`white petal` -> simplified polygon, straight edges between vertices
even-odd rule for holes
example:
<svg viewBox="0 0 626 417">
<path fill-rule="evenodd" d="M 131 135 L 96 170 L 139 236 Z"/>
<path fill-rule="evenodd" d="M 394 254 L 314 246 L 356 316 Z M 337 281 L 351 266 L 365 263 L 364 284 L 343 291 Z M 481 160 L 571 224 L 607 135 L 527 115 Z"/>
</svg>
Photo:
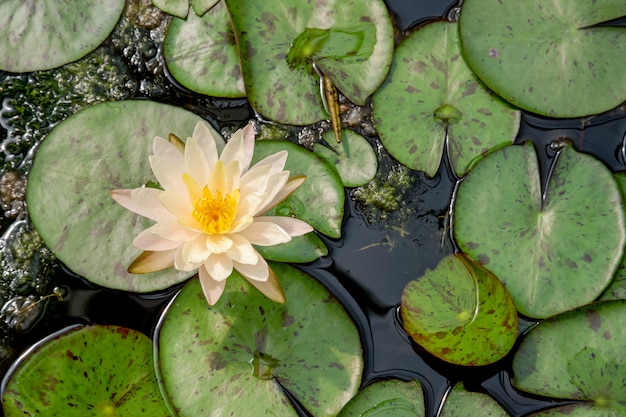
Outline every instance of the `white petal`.
<svg viewBox="0 0 626 417">
<path fill-rule="evenodd" d="M 266 193 L 249 193 L 240 199 L 239 204 L 237 208 L 237 213 L 235 217 L 235 221 L 245 217 L 246 216 L 251 217 L 260 210 L 259 209 L 262 205 L 266 199 Z"/>
<path fill-rule="evenodd" d="M 216 145 L 216 141 L 211 132 L 208 126 L 205 122 L 198 122 L 194 129 L 193 136 L 197 141 L 200 147 L 203 151 L 205 157 L 208 163 L 210 169 L 212 169 L 218 159 L 218 153 Z"/>
<path fill-rule="evenodd" d="M 161 203 L 176 219 L 186 218 L 188 217 L 192 219 L 191 214 L 193 212 L 193 208 L 187 194 L 187 189 L 186 186 L 182 193 L 178 192 L 178 190 L 171 190 L 163 192 L 158 196 Z"/>
<path fill-rule="evenodd" d="M 204 267 L 206 268 L 208 274 L 215 280 L 219 281 L 223 281 L 227 279 L 231 274 L 233 269 L 233 261 L 225 254 L 214 254 L 209 257 L 204 263 Z"/>
<path fill-rule="evenodd" d="M 244 264 L 256 264 L 260 256 L 256 249 L 251 245 L 249 241 L 241 236 L 237 235 L 231 235 L 230 237 L 234 243 L 232 247 L 226 253 L 234 262 Z"/>
<path fill-rule="evenodd" d="M 289 171 L 282 171 L 281 173 L 273 175 L 270 179 L 266 191 L 266 195 L 262 204 L 258 207 L 256 209 L 252 215 L 256 216 L 256 215 L 267 211 L 267 207 L 275 205 L 276 200 L 278 195 L 283 193 L 285 186 L 289 180 Z"/>
<path fill-rule="evenodd" d="M 242 275 L 248 280 L 263 281 L 267 281 L 269 277 L 269 267 L 266 261 L 260 256 L 257 263 L 253 265 L 235 263 L 234 268 Z"/>
<path fill-rule="evenodd" d="M 183 155 L 177 147 L 168 140 L 164 138 L 160 137 L 155 137 L 153 141 L 153 154 L 158 157 L 170 160 L 181 167 L 181 170 L 184 166 L 184 160 Z"/>
<path fill-rule="evenodd" d="M 135 213 L 153 220 L 158 221 L 158 217 L 154 215 L 151 211 L 146 210 L 135 201 L 132 197 L 131 192 L 134 190 L 126 189 L 116 189 L 110 191 L 110 195 L 112 199 L 123 207 Z"/>
<path fill-rule="evenodd" d="M 235 132 L 225 146 L 220 156 L 220 160 L 226 163 L 233 161 L 239 161 L 240 175 L 247 171 L 250 165 L 252 159 L 254 148 L 254 135 L 252 126 L 248 125 L 242 131 L 241 129 Z"/>
<path fill-rule="evenodd" d="M 260 220 L 263 218 L 255 218 L 253 223 L 239 233 L 242 236 L 248 240 L 252 244 L 262 246 L 272 246 L 281 243 L 289 242 L 291 239 L 290 235 L 276 223 Z"/>
<path fill-rule="evenodd" d="M 248 226 L 254 222 L 254 218 L 249 215 L 245 215 L 240 218 L 236 218 L 231 227 L 230 233 L 232 234 L 241 232 L 241 231 L 246 229 Z"/>
<path fill-rule="evenodd" d="M 313 231 L 314 229 L 313 227 L 304 221 L 299 219 L 285 216 L 263 216 L 256 219 L 260 222 L 265 221 L 270 222 L 276 224 L 287 233 L 292 237 L 300 236 Z"/>
<path fill-rule="evenodd" d="M 307 178 L 303 176 L 297 176 L 295 177 L 291 177 L 283 187 L 270 201 L 266 201 L 265 205 L 259 209 L 257 214 L 261 214 L 271 209 L 284 200 L 300 186 L 304 181 Z"/>
<path fill-rule="evenodd" d="M 213 234 L 208 234 L 203 236 L 205 239 L 205 245 L 211 253 L 218 254 L 224 253 L 230 249 L 233 245 L 233 241 L 229 237 L 225 235 Z"/>
<path fill-rule="evenodd" d="M 204 235 L 198 234 L 195 238 L 189 241 L 184 243 L 181 254 L 183 262 L 187 264 L 195 264 L 202 263 L 211 255 L 211 251 L 207 247 L 205 243 L 206 240 Z"/>
<path fill-rule="evenodd" d="M 131 191 L 131 196 L 138 206 L 143 210 L 152 214 L 157 220 L 170 219 L 174 218 L 173 214 L 162 204 L 160 197 L 164 192 L 163 190 L 147 187 L 141 187 L 143 188 L 138 188 Z"/>
<path fill-rule="evenodd" d="M 263 166 L 267 165 L 271 167 L 271 174 L 275 174 L 280 172 L 283 170 L 287 160 L 288 153 L 285 149 L 281 151 L 277 152 L 266 157 L 261 160 L 254 165 L 254 167 Z"/>
<path fill-rule="evenodd" d="M 202 262 L 194 263 L 185 263 L 183 259 L 183 245 L 180 245 L 176 250 L 174 257 L 174 266 L 176 270 L 183 271 L 192 271 L 198 268 L 202 265 Z"/>
<path fill-rule="evenodd" d="M 209 165 L 209 163 L 197 139 L 192 137 L 193 138 L 188 138 L 185 148 L 185 172 L 195 179 L 199 185 L 206 184 L 213 167 Z"/>
<path fill-rule="evenodd" d="M 164 190 L 178 189 L 183 185 L 182 178 L 184 171 L 184 166 L 169 159 L 162 157 L 152 155 L 148 158 L 154 175 L 158 182 Z"/>
<path fill-rule="evenodd" d="M 218 161 L 209 176 L 206 182 L 207 188 L 213 192 L 218 191 L 224 196 L 231 193 L 234 189 L 239 188 L 240 181 L 239 174 L 239 161 L 232 161 L 226 164 L 221 161 Z"/>
<path fill-rule="evenodd" d="M 205 297 L 209 305 L 214 305 L 218 301 L 222 294 L 225 288 L 226 280 L 217 281 L 212 278 L 207 271 L 203 265 L 199 269 L 199 278 L 202 289 Z"/>
<path fill-rule="evenodd" d="M 247 194 L 245 193 L 264 191 L 267 187 L 267 185 L 271 177 L 271 166 L 267 165 L 261 166 L 256 165 L 253 167 L 241 177 L 240 188 L 242 195 Z"/>
<path fill-rule="evenodd" d="M 145 251 L 160 251 L 171 250 L 177 248 L 180 244 L 180 242 L 164 239 L 159 236 L 153 232 L 152 228 L 148 228 L 142 232 L 134 239 L 133 244 L 136 247 Z"/>
<path fill-rule="evenodd" d="M 173 220 L 162 221 L 151 227 L 152 231 L 159 236 L 165 239 L 181 242 L 185 242 L 195 238 L 199 233 L 181 225 L 177 220 L 173 219 Z"/>
</svg>

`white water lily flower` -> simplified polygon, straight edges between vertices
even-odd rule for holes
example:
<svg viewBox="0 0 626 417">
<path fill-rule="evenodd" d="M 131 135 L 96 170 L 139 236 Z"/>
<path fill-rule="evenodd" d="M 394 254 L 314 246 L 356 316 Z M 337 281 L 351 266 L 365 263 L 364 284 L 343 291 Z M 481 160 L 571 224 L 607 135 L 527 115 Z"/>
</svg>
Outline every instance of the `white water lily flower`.
<svg viewBox="0 0 626 417">
<path fill-rule="evenodd" d="M 284 169 L 288 152 L 282 151 L 267 157 L 250 167 L 255 141 L 251 124 L 235 133 L 219 156 L 214 138 L 206 124 L 199 122 L 185 144 L 176 144 L 159 137 L 154 139 L 150 165 L 157 180 L 163 189 L 145 187 L 110 191 L 114 200 L 131 211 L 156 221 L 154 225 L 139 234 L 133 244 L 144 251 L 129 267 L 130 273 L 148 273 L 174 266 L 178 271 L 198 270 L 200 282 L 209 305 L 215 304 L 223 292 L 226 280 L 235 269 L 254 286 L 275 301 L 284 302 L 284 296 L 277 280 L 267 263 L 252 245 L 269 246 L 290 241 L 292 237 L 302 235 L 314 229 L 305 222 L 296 218 L 261 215 L 285 199 L 303 183 L 304 176 L 290 178 L 290 173 Z"/>
</svg>

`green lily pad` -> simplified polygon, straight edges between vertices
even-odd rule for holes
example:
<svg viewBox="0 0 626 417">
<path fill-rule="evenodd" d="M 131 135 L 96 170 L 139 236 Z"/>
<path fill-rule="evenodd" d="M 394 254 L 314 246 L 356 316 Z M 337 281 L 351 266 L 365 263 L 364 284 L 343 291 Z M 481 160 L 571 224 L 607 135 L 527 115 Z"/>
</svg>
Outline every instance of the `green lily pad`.
<svg viewBox="0 0 626 417">
<path fill-rule="evenodd" d="M 447 137 L 449 158 L 458 177 L 463 176 L 475 158 L 500 145 L 512 142 L 519 130 L 520 114 L 487 89 L 471 71 L 461 56 L 458 44 L 457 24 L 448 22 L 434 22 L 421 27 L 405 39 L 396 49 L 393 64 L 387 79 L 381 87 L 373 96 L 373 117 L 383 145 L 397 160 L 411 169 L 423 171 L 432 177 L 438 170 Z"/>
<path fill-rule="evenodd" d="M 532 417 L 557 417 L 561 416 L 568 417 L 622 417 L 626 415 L 626 407 L 619 405 L 615 407 L 608 407 L 587 403 L 579 403 L 550 409 L 529 415 Z"/>
<path fill-rule="evenodd" d="M 602 300 L 626 299 L 626 257 L 623 256 L 610 284 L 599 299 Z M 622 198 L 626 197 L 626 174 L 622 172 L 622 173 L 613 174 L 622 193 Z"/>
<path fill-rule="evenodd" d="M 623 319 L 626 312 L 626 301 L 618 300 L 595 303 L 547 319 L 531 330 L 523 339 L 513 361 L 514 383 L 519 389 L 536 394 L 558 398 L 591 401 L 584 408 L 597 408 L 596 412 L 587 415 L 603 415 L 598 410 L 612 409 L 626 411 L 626 390 L 624 383 L 626 376 L 626 365 L 623 354 L 623 348 L 626 338 L 626 329 L 623 325 Z"/>
<path fill-rule="evenodd" d="M 516 340 L 518 327 L 515 306 L 505 287 L 490 271 L 463 255 L 449 255 L 441 260 L 434 270 L 429 270 L 421 277 L 407 284 L 402 294 L 401 314 L 404 327 L 414 341 L 436 357 L 454 364 L 476 366 L 489 364 L 503 358 L 512 348 Z"/>
<path fill-rule="evenodd" d="M 245 93 L 238 52 L 228 12 L 223 2 L 220 2 L 201 17 L 191 12 L 186 19 L 174 17 L 170 23 L 163 44 L 163 54 L 168 70 L 175 79 L 188 89 L 202 94 L 219 97 L 244 97 Z"/>
<path fill-rule="evenodd" d="M 342 410 L 337 417 L 422 417 L 426 415 L 423 394 L 421 385 L 416 379 L 408 382 L 390 379 L 376 382 L 367 386 L 352 399 Z"/>
<path fill-rule="evenodd" d="M 328 147 L 318 143 L 314 144 L 313 150 L 337 170 L 345 187 L 357 187 L 366 184 L 375 177 L 378 166 L 377 156 L 372 147 L 365 138 L 350 130 L 344 129 L 342 132 L 342 139 L 341 143 L 337 143 L 333 132 L 328 131 L 323 134 L 323 138 L 327 142 Z"/>
<path fill-rule="evenodd" d="M 477 392 L 471 392 L 466 390 L 462 382 L 458 382 L 453 388 L 444 402 L 440 417 L 506 417 L 510 415 L 493 399 L 488 395 Z"/>
<path fill-rule="evenodd" d="M 74 272 L 95 283 L 106 287 L 138 292 L 147 292 L 166 288 L 189 277 L 191 273 L 181 273 L 171 269 L 149 274 L 134 275 L 127 272 L 127 267 L 142 252 L 131 244 L 138 234 L 154 223 L 151 220 L 138 216 L 114 202 L 108 193 L 113 189 L 138 187 L 156 181 L 151 170 L 148 157 L 152 152 L 152 143 L 155 136 L 167 137 L 170 132 L 181 138 L 191 136 L 196 123 L 202 119 L 191 113 L 172 106 L 141 100 L 99 104 L 83 110 L 56 126 L 39 147 L 28 179 L 27 202 L 31 219 L 47 246 Z M 215 138 L 222 138 L 214 131 Z"/>
<path fill-rule="evenodd" d="M 79 59 L 95 49 L 105 40 L 115 26 L 123 10 L 125 4 L 124 0 L 101 1 L 97 0 L 75 0 L 32 2 L 19 0 L 0 1 L 0 70 L 12 72 L 27 72 L 55 68 Z"/>
<path fill-rule="evenodd" d="M 311 232 L 301 236 L 294 237 L 289 242 L 272 246 L 257 246 L 256 249 L 261 254 L 264 259 L 281 262 L 299 263 L 312 262 L 320 257 L 328 255 L 328 249 L 326 245 L 315 233 Z"/>
<path fill-rule="evenodd" d="M 510 146 L 497 151 L 478 162 L 459 186 L 454 209 L 454 233 L 460 249 L 495 273 L 506 285 L 521 313 L 531 317 L 544 318 L 594 301 L 608 285 L 621 257 L 624 243 L 624 210 L 620 193 L 612 174 L 601 162 L 588 155 L 576 152 L 571 146 L 565 147 L 554 160 L 545 196 L 542 196 L 539 168 L 535 151 L 530 143 L 523 146 Z"/>
<path fill-rule="evenodd" d="M 311 277 L 286 264 L 271 264 L 272 268 L 282 285 L 286 298 L 285 305 L 270 301 L 240 277 L 231 277 L 220 300 L 215 306 L 208 308 L 198 280 L 192 280 L 185 286 L 166 311 L 157 335 L 160 376 L 166 393 L 181 417 L 194 416 L 257 415 L 298 416 L 282 389 L 288 390 L 313 416 L 335 416 L 356 392 L 360 384 L 363 362 L 359 335 L 352 321 L 338 301 L 325 289 Z M 319 323 L 332 323 L 332 331 L 320 332 Z"/>
<path fill-rule="evenodd" d="M 538 0 L 528 1 L 468 0 L 463 4 L 459 25 L 463 55 L 470 66 L 483 82 L 510 103 L 533 112 L 554 117 L 577 117 L 604 112 L 616 106 L 626 99 L 626 72 L 622 70 L 626 52 L 626 27 L 602 27 L 597 25 L 626 15 L 626 3 L 620 0 L 555 0 L 548 3 Z"/>
<path fill-rule="evenodd" d="M 319 78 L 312 68 L 313 60 L 341 93 L 354 103 L 362 105 L 383 81 L 391 63 L 393 47 L 393 28 L 384 2 L 380 0 L 356 0 L 341 2 L 294 0 L 225 0 L 233 20 L 239 46 L 246 91 L 251 104 L 262 116 L 280 123 L 300 125 L 310 124 L 328 118 L 322 106 L 319 88 Z M 375 40 L 372 45 L 373 38 L 371 32 L 375 32 Z"/>
<path fill-rule="evenodd" d="M 135 330 L 114 326 L 89 326 L 80 328 L 74 328 L 49 340 L 28 353 L 11 375 L 4 389 L 2 400 L 5 417 L 44 415 L 48 416 L 79 417 L 147 416 L 154 417 L 170 415 L 160 393 L 154 369 L 152 340 Z"/>
<path fill-rule="evenodd" d="M 286 149 L 289 155 L 285 167 L 294 176 L 305 175 L 306 179 L 302 185 L 284 201 L 268 212 L 267 215 L 294 216 L 305 221 L 321 233 L 333 238 L 340 238 L 344 209 L 345 195 L 342 182 L 337 171 L 317 155 L 300 146 L 288 141 L 264 140 L 257 142 L 253 159 L 253 164 L 267 156 Z"/>
</svg>

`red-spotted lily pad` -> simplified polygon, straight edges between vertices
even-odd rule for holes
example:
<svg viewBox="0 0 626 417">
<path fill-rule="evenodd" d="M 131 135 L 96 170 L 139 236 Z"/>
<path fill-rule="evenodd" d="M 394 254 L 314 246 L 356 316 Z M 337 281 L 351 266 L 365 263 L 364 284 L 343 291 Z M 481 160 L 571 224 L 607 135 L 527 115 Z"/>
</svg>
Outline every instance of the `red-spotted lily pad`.
<svg viewBox="0 0 626 417">
<path fill-rule="evenodd" d="M 345 187 L 357 187 L 366 184 L 374 178 L 377 172 L 378 164 L 376 153 L 366 139 L 352 131 L 346 129 L 342 131 L 342 140 L 339 144 L 335 138 L 334 133 L 329 131 L 324 133 L 323 138 L 329 146 L 325 146 L 319 143 L 315 144 L 313 150 L 337 170 Z"/>
<path fill-rule="evenodd" d="M 517 336 L 517 313 L 513 302 L 505 287 L 490 271 L 463 255 L 449 255 L 440 261 L 436 268 L 428 271 L 421 277 L 407 284 L 402 295 L 401 314 L 404 328 L 411 336 L 413 340 L 433 355 L 445 361 L 460 365 L 480 366 L 492 363 L 504 357 L 512 348 Z"/>
<path fill-rule="evenodd" d="M 25 72 L 55 68 L 83 57 L 101 44 L 114 28 L 121 14 L 125 4 L 125 0 L 74 0 L 37 2 L 18 0 L 8 0 L 0 2 L 0 70 L 12 72 Z"/>
<path fill-rule="evenodd" d="M 56 126 L 38 149 L 28 180 L 27 201 L 31 219 L 46 244 L 71 270 L 93 282 L 106 287 L 139 292 L 145 292 L 166 288 L 189 277 L 190 273 L 181 273 L 171 269 L 149 274 L 134 275 L 127 272 L 127 268 L 142 251 L 131 244 L 136 236 L 152 224 L 150 220 L 134 214 L 114 202 L 108 193 L 113 189 L 138 187 L 155 182 L 149 162 L 154 136 L 167 137 L 171 132 L 184 139 L 191 136 L 196 123 L 202 119 L 187 111 L 171 106 L 142 100 L 99 104 L 85 109 Z M 215 138 L 222 139 L 213 131 Z"/>
<path fill-rule="evenodd" d="M 536 113 L 557 117 L 576 117 L 603 112 L 616 106 L 626 99 L 626 72 L 622 69 L 626 53 L 626 28 L 602 24 L 626 15 L 626 3 L 621 0 L 555 0 L 548 2 L 539 0 L 525 1 L 481 0 L 466 0 L 463 5 L 459 24 L 463 54 L 470 66 L 485 84 L 512 104 Z"/>
<path fill-rule="evenodd" d="M 383 145 L 396 159 L 411 169 L 423 171 L 432 177 L 438 170 L 446 141 L 452 165 L 459 177 L 464 175 L 473 160 L 490 149 L 513 141 L 519 128 L 520 114 L 487 89 L 471 71 L 461 56 L 458 43 L 457 24 L 448 22 L 434 22 L 421 27 L 410 35 L 396 48 L 392 68 L 387 79 L 373 97 L 373 117 Z"/>
<path fill-rule="evenodd" d="M 622 416 L 626 410 L 626 361 L 623 354 L 623 349 L 626 342 L 626 329 L 623 325 L 623 320 L 626 313 L 626 301 L 618 300 L 595 303 L 548 319 L 533 328 L 524 338 L 513 360 L 514 382 L 515 386 L 522 390 L 541 395 L 558 398 L 580 400 L 585 402 L 550 411 L 539 415 Z"/>
<path fill-rule="evenodd" d="M 220 2 L 200 17 L 193 13 L 189 13 L 185 20 L 174 16 L 170 23 L 163 44 L 163 54 L 168 70 L 175 79 L 188 89 L 206 95 L 221 97 L 241 97 L 245 96 L 243 81 L 237 48 L 228 13 L 223 2 Z"/>
<path fill-rule="evenodd" d="M 595 300 L 608 285 L 620 261 L 624 243 L 624 210 L 619 189 L 611 173 L 602 163 L 590 156 L 577 152 L 570 146 L 565 147 L 553 161 L 546 192 L 542 192 L 539 168 L 535 151 L 531 143 L 523 146 L 510 146 L 497 151 L 478 162 L 459 186 L 454 209 L 454 234 L 461 249 L 495 273 L 506 285 L 514 300 L 519 311 L 526 316 L 544 318 L 579 306 Z"/>
<path fill-rule="evenodd" d="M 159 369 L 163 387 L 180 417 L 246 415 L 297 416 L 284 391 L 289 391 L 313 415 L 318 417 L 335 416 L 356 392 L 360 383 L 363 361 L 359 335 L 352 321 L 338 301 L 324 288 L 311 277 L 285 264 L 271 264 L 282 285 L 286 298 L 286 304 L 273 303 L 239 277 L 227 287 L 219 302 L 213 307 L 208 308 L 198 280 L 190 281 L 170 305 L 163 318 L 157 336 Z M 320 331 L 319 323 L 332 323 L 332 331 Z"/>
<path fill-rule="evenodd" d="M 400 417 L 422 417 L 426 415 L 425 410 L 423 394 L 421 384 L 416 380 L 408 382 L 390 379 L 376 382 L 369 385 L 356 395 L 342 410 L 338 417 L 367 417 L 371 416 Z"/>
<path fill-rule="evenodd" d="M 487 395 L 477 392 L 470 392 L 465 389 L 463 383 L 459 382 L 453 388 L 446 398 L 441 413 L 439 417 L 506 417 L 510 415 L 493 399 Z"/>
<path fill-rule="evenodd" d="M 288 141 L 264 140 L 257 142 L 253 163 L 271 154 L 284 150 L 288 152 L 288 157 L 285 168 L 293 176 L 305 175 L 306 179 L 302 185 L 284 201 L 268 212 L 268 215 L 294 216 L 307 222 L 318 231 L 332 238 L 339 238 L 341 234 L 341 226 L 343 218 L 345 195 L 342 182 L 336 170 L 320 157 L 304 148 Z"/>
<path fill-rule="evenodd" d="M 165 417 L 170 415 L 159 391 L 153 360 L 153 345 L 151 340 L 141 333 L 130 329 L 114 326 L 90 326 L 75 328 L 54 337 L 29 352 L 8 375 L 8 380 L 4 380 L 2 402 L 5 417 L 32 416 L 67 417 L 83 417 L 88 416 L 101 417 L 128 416 Z"/>
<path fill-rule="evenodd" d="M 297 0 L 225 0 L 232 18 L 239 47 L 246 92 L 252 105 L 262 116 L 281 123 L 301 125 L 313 123 L 328 118 L 321 103 L 319 78 L 313 69 L 312 62 L 316 63 L 319 68 L 348 99 L 361 106 L 383 81 L 391 63 L 393 47 L 393 30 L 385 4 L 380 0 L 357 0 L 337 2 Z"/>
</svg>

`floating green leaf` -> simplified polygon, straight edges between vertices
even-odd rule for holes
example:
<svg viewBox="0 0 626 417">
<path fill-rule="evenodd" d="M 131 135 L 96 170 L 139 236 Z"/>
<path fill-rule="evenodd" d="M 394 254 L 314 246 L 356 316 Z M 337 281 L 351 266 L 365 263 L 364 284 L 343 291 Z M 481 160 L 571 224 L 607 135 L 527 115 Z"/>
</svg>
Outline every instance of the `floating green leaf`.
<svg viewBox="0 0 626 417">
<path fill-rule="evenodd" d="M 159 369 L 164 388 L 181 417 L 193 416 L 256 415 L 298 416 L 284 394 L 283 387 L 295 396 L 309 412 L 318 417 L 335 416 L 343 406 L 356 392 L 360 383 L 363 364 L 361 343 L 356 327 L 337 300 L 310 276 L 283 264 L 271 264 L 272 268 L 282 285 L 286 296 L 286 304 L 271 302 L 240 277 L 230 278 L 224 294 L 215 306 L 208 308 L 198 280 L 190 281 L 172 303 L 166 312 L 157 335 Z M 332 331 L 320 332 L 318 323 L 332 323 Z"/>
<path fill-rule="evenodd" d="M 275 261 L 296 263 L 311 262 L 319 258 L 328 254 L 328 249 L 325 244 L 315 233 L 311 232 L 304 235 L 295 237 L 289 242 L 282 244 L 272 246 L 256 247 L 258 251 L 265 259 Z"/>
<path fill-rule="evenodd" d="M 152 0 L 153 5 L 160 9 L 162 11 L 169 14 L 183 19 L 187 17 L 189 9 L 189 0 Z"/>
<path fill-rule="evenodd" d="M 422 388 L 420 383 L 416 380 L 408 382 L 390 379 L 376 382 L 367 386 L 360 392 L 343 408 L 337 417 L 421 417 L 425 416 L 425 409 Z"/>
<path fill-rule="evenodd" d="M 590 413 L 585 415 L 580 411 L 573 415 L 605 416 L 612 415 L 622 415 L 626 409 L 626 365 L 623 354 L 623 347 L 626 340 L 626 329 L 623 325 L 623 318 L 626 313 L 626 301 L 619 300 L 596 303 L 547 319 L 534 328 L 525 336 L 513 360 L 514 383 L 518 388 L 536 394 L 559 398 L 592 401 L 567 407 L 567 411 L 580 407 Z M 541 415 L 566 415 L 561 410 L 550 414 L 542 413 Z"/>
<path fill-rule="evenodd" d="M 517 336 L 517 314 L 512 300 L 506 289 L 491 272 L 463 255 L 449 255 L 440 261 L 436 268 L 428 271 L 421 277 L 409 283 L 403 291 L 401 313 L 404 327 L 414 341 L 436 357 L 453 364 L 476 366 L 490 364 L 504 357 L 512 348 Z"/>
<path fill-rule="evenodd" d="M 163 54 L 168 69 L 174 78 L 184 86 L 193 91 L 207 95 L 221 97 L 241 97 L 245 96 L 243 81 L 237 48 L 228 12 L 223 2 L 220 2 L 201 17 L 193 13 L 189 14 L 186 19 L 172 18 L 163 43 Z"/>
<path fill-rule="evenodd" d="M 3 408 L 5 417 L 31 416 L 94 417 L 130 416 L 163 417 L 170 415 L 162 399 L 154 370 L 152 341 L 141 333 L 130 329 L 114 326 L 89 326 L 70 330 L 49 340 L 29 353 L 10 376 L 3 393 Z"/>
<path fill-rule="evenodd" d="M 626 73 L 623 69 L 624 56 L 626 56 L 626 28 L 601 24 L 626 15 L 626 4 L 621 0 L 555 0 L 547 2 L 540 0 L 523 1 L 479 0 L 467 0 L 463 5 L 459 24 L 463 54 L 469 65 L 487 86 L 515 105 L 532 112 L 555 117 L 576 117 L 603 112 L 616 106 L 626 99 Z"/>
<path fill-rule="evenodd" d="M 170 132 L 183 139 L 191 135 L 199 117 L 187 111 L 167 105 L 142 100 L 99 104 L 83 110 L 56 126 L 38 149 L 28 180 L 27 201 L 31 219 L 46 244 L 71 270 L 93 282 L 106 287 L 139 292 L 153 291 L 166 288 L 189 277 L 191 273 L 181 273 L 170 269 L 150 274 L 134 275 L 126 271 L 131 262 L 142 252 L 131 244 L 136 236 L 153 223 L 149 220 L 134 214 L 114 202 L 108 193 L 113 189 L 139 187 L 156 181 L 151 170 L 148 157 L 152 152 L 152 143 L 155 136 L 167 137 Z M 221 140 L 220 136 L 214 132 L 214 136 Z"/>
<path fill-rule="evenodd" d="M 623 256 L 610 284 L 605 290 L 600 299 L 601 300 L 626 299 L 626 257 Z M 626 197 L 626 174 L 622 172 L 622 173 L 613 174 L 622 193 L 622 198 Z"/>
<path fill-rule="evenodd" d="M 566 417 L 622 417 L 626 415 L 626 409 L 619 406 L 615 407 L 602 407 L 587 403 L 579 403 L 581 404 L 576 404 L 553 408 L 529 415 L 532 417 L 557 417 L 561 416 Z"/>
<path fill-rule="evenodd" d="M 83 57 L 100 45 L 114 28 L 121 14 L 125 4 L 125 0 L 73 0 L 36 2 L 19 0 L 0 1 L 0 70 L 12 72 L 27 72 L 55 68 Z"/>
<path fill-rule="evenodd" d="M 346 129 L 342 131 L 342 139 L 341 143 L 337 143 L 333 132 L 325 132 L 323 135 L 324 140 L 328 143 L 328 147 L 321 144 L 316 143 L 313 148 L 314 152 L 319 155 L 337 170 L 345 187 L 356 187 L 366 184 L 375 177 L 378 165 L 377 157 L 372 147 L 365 138 L 350 130 Z"/>
<path fill-rule="evenodd" d="M 253 162 L 254 163 L 269 155 L 286 149 L 289 155 L 285 167 L 293 176 L 304 175 L 306 179 L 303 184 L 287 199 L 270 211 L 268 215 L 294 216 L 308 223 L 320 232 L 330 237 L 339 238 L 341 234 L 345 197 L 343 186 L 338 174 L 329 164 L 317 155 L 293 143 L 286 141 L 264 140 L 257 142 Z"/>
<path fill-rule="evenodd" d="M 510 415 L 493 399 L 487 395 L 477 392 L 471 392 L 466 390 L 462 382 L 458 382 L 446 398 L 441 412 L 440 417 L 506 417 Z"/>
<path fill-rule="evenodd" d="M 609 283 L 621 257 L 624 243 L 624 210 L 619 190 L 609 170 L 599 161 L 588 155 L 576 152 L 571 146 L 565 147 L 554 160 L 545 196 L 541 192 L 540 175 L 536 154 L 531 144 L 521 146 L 510 146 L 497 151 L 478 162 L 459 186 L 454 209 L 454 233 L 460 249 L 495 273 L 506 285 L 521 313 L 531 317 L 544 318 L 576 307 L 592 301 L 598 297 Z"/>
<path fill-rule="evenodd" d="M 393 48 L 393 30 L 385 4 L 380 0 L 355 0 L 339 2 L 328 2 L 324 0 L 225 0 L 232 18 L 239 47 L 246 92 L 252 105 L 262 116 L 281 123 L 301 125 L 313 123 L 328 117 L 322 107 L 319 88 L 319 79 L 313 70 L 311 62 L 312 58 L 321 70 L 348 99 L 361 106 L 383 81 L 390 66 Z"/>
<path fill-rule="evenodd" d="M 447 137 L 449 155 L 454 169 L 459 177 L 464 175 L 473 160 L 496 146 L 512 142 L 519 128 L 520 112 L 513 109 L 484 87 L 460 56 L 456 23 L 434 22 L 421 27 L 404 40 L 396 49 L 393 64 L 387 79 L 373 97 L 373 117 L 383 145 L 397 160 L 412 169 L 426 172 L 431 178 L 437 172 Z"/>
</svg>

